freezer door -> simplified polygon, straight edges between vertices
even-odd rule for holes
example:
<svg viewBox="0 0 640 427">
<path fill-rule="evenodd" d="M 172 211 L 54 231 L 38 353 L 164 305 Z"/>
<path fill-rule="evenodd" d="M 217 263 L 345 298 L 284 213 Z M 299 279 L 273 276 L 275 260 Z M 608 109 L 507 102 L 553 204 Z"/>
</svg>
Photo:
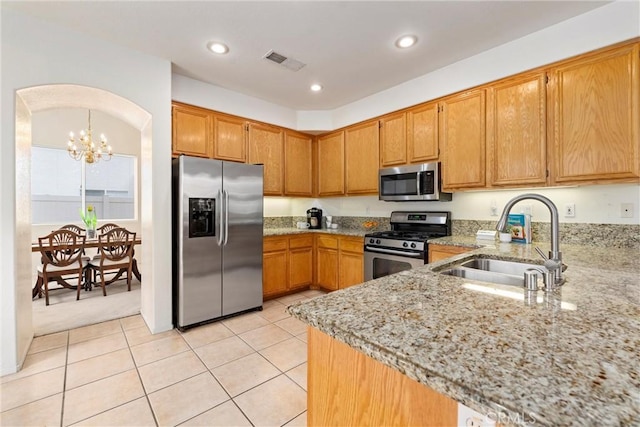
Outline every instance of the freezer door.
<svg viewBox="0 0 640 427">
<path fill-rule="evenodd" d="M 223 253 L 223 273 L 222 312 L 224 316 L 262 306 L 263 216 L 263 166 L 224 162 L 223 166 L 224 174 L 223 182 L 225 197 L 225 225 Z"/>
<path fill-rule="evenodd" d="M 177 270 L 177 317 L 177 327 L 184 327 L 222 316 L 222 248 L 218 242 L 222 242 L 221 216 L 222 212 L 222 161 L 181 156 L 178 161 L 177 188 L 178 192 L 175 196 L 179 203 L 178 210 L 178 238 Z M 209 215 L 213 216 L 213 229 L 210 224 Z"/>
</svg>

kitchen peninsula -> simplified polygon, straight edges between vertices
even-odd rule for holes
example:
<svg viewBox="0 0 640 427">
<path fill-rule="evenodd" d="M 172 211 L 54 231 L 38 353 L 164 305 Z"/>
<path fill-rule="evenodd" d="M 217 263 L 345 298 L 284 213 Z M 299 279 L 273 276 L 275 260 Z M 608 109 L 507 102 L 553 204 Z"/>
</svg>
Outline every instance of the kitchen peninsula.
<svg viewBox="0 0 640 427">
<path fill-rule="evenodd" d="M 574 245 L 562 245 L 567 283 L 558 291 L 548 294 L 540 290 L 530 299 L 521 288 L 486 283 L 439 274 L 440 270 L 475 256 L 536 263 L 541 262 L 532 245 L 495 243 L 442 261 L 375 280 L 291 306 L 290 313 L 309 324 L 309 383 L 308 422 L 313 425 L 415 422 L 422 412 L 431 412 L 435 420 L 457 420 L 456 401 L 506 425 L 638 425 L 640 421 L 640 285 L 637 277 L 640 265 L 637 249 L 616 249 L 614 255 L 610 248 Z M 332 382 L 331 358 L 335 356 L 343 357 L 335 366 L 351 367 L 354 373 Z M 400 398 L 409 383 L 422 387 L 428 399 Z M 376 384 L 397 394 L 390 399 L 375 394 Z M 444 245 L 466 244 L 470 241 L 454 237 L 440 239 Z M 403 388 L 391 388 L 398 385 L 392 374 L 401 377 Z M 337 389 L 324 388 L 328 384 L 338 384 Z M 549 246 L 545 243 L 535 243 L 544 250 Z M 351 388 L 350 378 L 358 381 Z"/>
</svg>

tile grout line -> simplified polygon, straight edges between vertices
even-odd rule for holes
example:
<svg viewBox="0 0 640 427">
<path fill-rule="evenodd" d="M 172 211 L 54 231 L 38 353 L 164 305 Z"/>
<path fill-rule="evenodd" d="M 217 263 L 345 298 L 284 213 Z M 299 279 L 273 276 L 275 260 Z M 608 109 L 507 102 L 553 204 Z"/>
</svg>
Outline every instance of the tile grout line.
<svg viewBox="0 0 640 427">
<path fill-rule="evenodd" d="M 149 396 L 146 389 L 143 381 L 140 374 L 139 369 L 130 346 L 124 327 L 121 321 L 119 321 L 125 341 L 127 344 L 127 348 L 133 362 L 135 370 L 141 385 L 144 395 L 145 399 L 153 417 L 156 427 L 158 427 L 159 423 L 152 405 L 149 399 Z"/>
<path fill-rule="evenodd" d="M 230 401 L 232 402 L 250 424 L 255 427 L 255 425 L 236 403 L 233 398 L 220 382 L 200 356 L 191 345 L 183 336 L 181 332 L 179 332 L 189 347 L 191 352 L 194 354 L 203 365 L 208 373 L 209 373 L 218 384 L 225 393 L 229 396 L 229 400 L 225 401 L 194 416 L 186 420 L 181 423 L 182 424 L 207 412 L 218 407 L 227 402 Z M 239 337 L 232 330 L 222 323 L 219 323 L 234 334 L 233 336 Z M 213 343 L 217 341 L 213 341 Z M 207 345 L 212 343 L 208 343 Z"/>
<path fill-rule="evenodd" d="M 67 329 L 67 339 L 65 359 L 64 372 L 63 382 L 62 399 L 61 407 L 60 422 L 60 427 L 63 427 L 64 413 L 66 393 L 66 386 L 68 366 L 69 350 L 70 333 Z"/>
</svg>

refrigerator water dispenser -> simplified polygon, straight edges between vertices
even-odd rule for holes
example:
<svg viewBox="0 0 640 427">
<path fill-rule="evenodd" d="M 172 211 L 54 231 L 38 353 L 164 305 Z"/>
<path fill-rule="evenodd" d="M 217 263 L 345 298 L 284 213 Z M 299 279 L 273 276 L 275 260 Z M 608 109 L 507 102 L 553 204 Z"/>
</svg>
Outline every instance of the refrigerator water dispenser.
<svg viewBox="0 0 640 427">
<path fill-rule="evenodd" d="M 215 236 L 215 228 L 214 224 L 215 212 L 215 199 L 209 198 L 189 198 L 189 209 L 190 213 L 189 224 L 189 238 Z"/>
</svg>

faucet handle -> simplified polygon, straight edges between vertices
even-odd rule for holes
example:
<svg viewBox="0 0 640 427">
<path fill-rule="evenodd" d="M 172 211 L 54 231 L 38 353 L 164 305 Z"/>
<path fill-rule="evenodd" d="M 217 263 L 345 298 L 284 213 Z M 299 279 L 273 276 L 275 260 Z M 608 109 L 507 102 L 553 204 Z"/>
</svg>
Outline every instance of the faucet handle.
<svg viewBox="0 0 640 427">
<path fill-rule="evenodd" d="M 540 248 L 536 246 L 535 249 L 542 258 L 546 261 L 548 261 L 549 260 L 548 256 L 545 255 Z"/>
</svg>

